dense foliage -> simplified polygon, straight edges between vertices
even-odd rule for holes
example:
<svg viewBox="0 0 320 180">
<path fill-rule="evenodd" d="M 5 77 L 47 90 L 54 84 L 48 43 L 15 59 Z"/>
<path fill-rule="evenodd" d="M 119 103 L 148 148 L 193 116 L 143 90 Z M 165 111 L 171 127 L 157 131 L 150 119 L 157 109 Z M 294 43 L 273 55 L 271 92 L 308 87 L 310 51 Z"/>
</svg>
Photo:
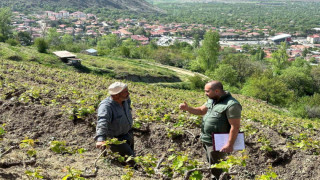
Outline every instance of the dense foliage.
<svg viewBox="0 0 320 180">
<path fill-rule="evenodd" d="M 187 23 L 208 24 L 218 27 L 224 26 L 242 29 L 247 25 L 257 26 L 261 28 L 267 26 L 271 26 L 273 31 L 284 31 L 293 33 L 297 31 L 308 31 L 312 28 L 317 27 L 319 24 L 317 20 L 319 18 L 320 14 L 318 10 L 320 6 L 320 2 L 293 2 L 289 3 L 281 2 L 276 3 L 264 1 L 262 2 L 255 1 L 248 3 L 206 3 L 202 4 L 194 3 L 182 3 L 184 4 L 165 3 L 157 4 L 157 6 L 167 11 L 168 15 L 164 17 L 159 17 L 159 20 L 166 23 L 175 22 Z"/>
<path fill-rule="evenodd" d="M 0 7 L 12 7 L 12 10 L 17 11 L 29 13 L 33 13 L 35 11 L 39 11 L 50 10 L 52 11 L 69 10 L 73 11 L 84 10 L 87 8 L 117 9 L 124 10 L 130 10 L 132 14 L 137 11 L 154 12 L 158 12 L 159 10 L 143 0 L 132 0 L 128 1 L 110 0 L 96 0 L 92 1 L 86 0 L 44 0 L 40 1 L 34 0 L 7 0 L 0 2 Z"/>
</svg>

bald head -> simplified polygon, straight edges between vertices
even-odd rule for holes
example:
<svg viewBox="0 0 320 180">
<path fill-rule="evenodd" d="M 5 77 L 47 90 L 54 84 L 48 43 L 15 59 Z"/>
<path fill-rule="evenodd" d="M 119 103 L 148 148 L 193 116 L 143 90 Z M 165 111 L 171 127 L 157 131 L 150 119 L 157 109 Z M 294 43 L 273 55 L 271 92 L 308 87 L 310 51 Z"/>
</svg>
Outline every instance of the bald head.
<svg viewBox="0 0 320 180">
<path fill-rule="evenodd" d="M 207 83 L 204 88 L 206 96 L 216 101 L 219 100 L 220 97 L 225 94 L 225 91 L 223 90 L 223 86 L 221 82 L 217 81 L 211 81 Z"/>
<path fill-rule="evenodd" d="M 206 84 L 206 85 L 210 86 L 210 89 L 215 90 L 217 89 L 223 91 L 223 86 L 221 82 L 219 81 L 213 80 L 215 81 L 211 81 Z"/>
</svg>

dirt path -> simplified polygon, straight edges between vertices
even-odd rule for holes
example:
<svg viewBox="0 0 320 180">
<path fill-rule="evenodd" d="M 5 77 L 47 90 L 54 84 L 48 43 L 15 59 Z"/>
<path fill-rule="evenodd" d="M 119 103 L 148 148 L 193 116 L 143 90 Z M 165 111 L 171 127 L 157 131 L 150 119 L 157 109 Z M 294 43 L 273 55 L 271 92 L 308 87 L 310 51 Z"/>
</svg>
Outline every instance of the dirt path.
<svg viewBox="0 0 320 180">
<path fill-rule="evenodd" d="M 159 63 L 149 62 L 145 62 L 151 65 L 155 65 L 159 67 L 163 67 L 164 68 L 169 69 L 183 75 L 193 76 L 198 75 L 204 79 L 210 79 L 209 77 L 204 75 L 204 74 L 199 73 L 190 71 L 185 69 L 180 68 L 167 65 L 164 65 Z"/>
</svg>

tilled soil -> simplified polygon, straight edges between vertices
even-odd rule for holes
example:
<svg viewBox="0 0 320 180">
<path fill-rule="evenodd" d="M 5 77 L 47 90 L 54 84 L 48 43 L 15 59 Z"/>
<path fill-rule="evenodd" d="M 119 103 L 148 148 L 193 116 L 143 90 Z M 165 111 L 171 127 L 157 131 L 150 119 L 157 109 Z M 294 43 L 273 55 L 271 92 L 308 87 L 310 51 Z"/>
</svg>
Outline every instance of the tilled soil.
<svg viewBox="0 0 320 180">
<path fill-rule="evenodd" d="M 0 149 L 1 154 L 11 147 L 14 147 L 10 152 L 0 157 L 0 164 L 17 162 L 19 165 L 8 167 L 0 167 L 0 179 L 27 179 L 26 170 L 33 170 L 37 168 L 42 169 L 41 173 L 45 179 L 62 179 L 67 173 L 66 167 L 69 166 L 89 174 L 93 171 L 93 165 L 100 151 L 95 148 L 95 142 L 93 138 L 95 134 L 95 129 L 94 124 L 96 116 L 89 116 L 87 119 L 74 121 L 65 116 L 60 110 L 53 107 L 46 107 L 39 105 L 22 104 L 14 100 L 7 100 L 0 103 L 0 124 L 6 124 L 5 128 L 6 132 L 1 142 Z M 260 145 L 255 135 L 246 136 L 246 147 L 249 158 L 245 167 L 238 167 L 232 168 L 232 171 L 238 172 L 234 179 L 255 179 L 256 176 L 264 173 L 269 166 L 282 179 L 320 179 L 320 162 L 319 155 L 313 155 L 312 152 L 295 150 L 289 150 L 286 146 L 286 139 L 271 129 L 256 122 L 251 122 L 253 126 L 260 130 L 258 133 L 263 133 L 271 142 L 272 151 L 268 152 L 260 150 Z M 203 152 L 199 137 L 200 130 L 197 128 L 185 130 L 183 134 L 173 139 L 168 137 L 166 129 L 171 126 L 170 124 L 158 123 L 149 123 L 147 124 L 142 124 L 142 127 L 134 131 L 136 155 L 141 155 L 152 154 L 159 158 L 171 148 L 175 148 L 176 151 L 189 151 L 190 157 L 203 161 Z M 121 175 L 125 174 L 122 165 L 107 158 L 98 161 L 99 170 L 97 175 L 94 179 L 121 179 Z M 61 141 L 66 141 L 68 147 L 75 148 L 84 148 L 88 150 L 82 154 L 56 154 L 50 150 L 50 142 L 54 140 Z M 26 138 L 35 139 L 35 149 L 37 153 L 35 161 L 29 163 L 30 159 L 27 158 L 25 149 L 19 148 L 20 141 Z M 135 173 L 134 179 L 154 179 L 157 177 L 152 177 L 139 173 Z"/>
</svg>

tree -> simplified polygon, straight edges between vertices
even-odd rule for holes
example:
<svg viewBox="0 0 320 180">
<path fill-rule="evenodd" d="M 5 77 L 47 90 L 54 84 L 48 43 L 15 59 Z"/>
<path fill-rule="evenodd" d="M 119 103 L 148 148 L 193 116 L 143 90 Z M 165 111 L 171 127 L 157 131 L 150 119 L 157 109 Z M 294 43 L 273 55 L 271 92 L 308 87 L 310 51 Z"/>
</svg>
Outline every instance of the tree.
<svg viewBox="0 0 320 180">
<path fill-rule="evenodd" d="M 272 58 L 270 60 L 271 64 L 272 62 L 272 66 L 274 74 L 275 75 L 279 75 L 281 70 L 287 68 L 289 66 L 288 57 L 288 56 L 286 52 L 286 43 L 283 42 L 279 47 L 279 48 L 276 52 L 272 53 Z"/>
<path fill-rule="evenodd" d="M 293 92 L 288 89 L 285 83 L 276 78 L 268 77 L 264 75 L 264 76 L 255 77 L 251 77 L 245 84 L 242 90 L 241 89 L 242 94 L 260 99 L 276 105 L 285 105 L 289 102 L 290 102 L 293 96 Z"/>
<path fill-rule="evenodd" d="M 259 61 L 263 60 L 265 56 L 265 52 L 262 50 L 260 46 L 255 50 L 255 51 L 252 57 L 253 57 L 253 60 L 258 61 Z"/>
<path fill-rule="evenodd" d="M 292 63 L 291 66 L 298 67 L 303 67 L 309 70 L 311 70 L 311 66 L 309 62 L 304 59 L 299 57 L 300 58 L 296 58 Z"/>
<path fill-rule="evenodd" d="M 109 54 L 112 48 L 117 47 L 120 45 L 120 41 L 118 37 L 116 35 L 112 34 L 108 35 L 102 36 L 102 39 L 98 41 L 97 50 L 98 48 L 98 54 L 101 55 L 105 55 Z"/>
<path fill-rule="evenodd" d="M 233 69 L 237 72 L 237 81 L 241 83 L 243 83 L 250 77 L 254 74 L 260 74 L 264 71 L 263 62 L 251 61 L 248 56 L 241 54 L 230 54 L 226 56 L 225 56 L 222 62 L 223 64 L 227 64 L 231 65 Z"/>
<path fill-rule="evenodd" d="M 30 33 L 28 32 L 22 32 L 20 31 L 17 36 L 18 36 L 18 38 L 21 44 L 26 46 L 30 46 L 32 43 L 32 38 Z"/>
<path fill-rule="evenodd" d="M 146 35 L 146 32 L 143 27 L 138 27 L 140 28 L 136 28 L 133 33 L 135 34 L 133 35 Z"/>
<path fill-rule="evenodd" d="M 12 13 L 10 9 L 8 8 L 0 8 L 0 36 L 3 36 L 0 40 L 3 42 L 9 38 L 11 34 L 11 28 L 12 30 L 11 23 L 11 19 Z"/>
<path fill-rule="evenodd" d="M 311 70 L 311 74 L 310 72 L 312 78 L 314 87 L 314 91 L 320 93 L 320 68 L 319 66 L 315 66 L 317 67 L 313 67 Z"/>
<path fill-rule="evenodd" d="M 242 47 L 243 51 L 245 52 L 249 52 L 251 50 L 251 46 L 248 44 L 244 44 Z"/>
<path fill-rule="evenodd" d="M 42 53 L 46 53 L 48 48 L 49 48 L 49 45 L 47 41 L 43 38 L 38 38 L 36 39 L 35 40 L 35 46 L 37 47 L 38 51 L 38 52 Z"/>
<path fill-rule="evenodd" d="M 193 46 L 194 48 L 198 48 L 200 45 L 200 38 L 198 34 L 196 34 L 194 35 Z"/>
<path fill-rule="evenodd" d="M 287 84 L 287 86 L 290 90 L 294 91 L 297 96 L 300 97 L 306 95 L 312 95 L 313 93 L 313 81 L 308 68 L 291 66 L 291 67 L 288 68 L 282 71 L 282 73 L 279 77 L 279 78 L 283 83 Z"/>
<path fill-rule="evenodd" d="M 215 31 L 215 32 L 210 31 L 205 34 L 203 42 L 202 47 L 200 47 L 198 54 L 198 58 L 197 58 L 200 64 L 203 71 L 207 71 L 207 70 L 211 71 L 214 70 L 217 64 L 218 60 L 219 51 L 220 47 L 219 40 L 219 33 Z"/>
<path fill-rule="evenodd" d="M 56 46 L 57 47 L 61 45 L 60 33 L 56 31 L 58 30 L 55 28 L 51 28 L 48 30 L 47 37 L 46 35 L 48 43 L 52 46 Z"/>
<path fill-rule="evenodd" d="M 309 52 L 307 48 L 304 48 L 302 54 L 303 57 L 307 57 L 306 56 Z"/>
<path fill-rule="evenodd" d="M 236 70 L 234 70 L 232 66 L 227 64 L 222 64 L 214 71 L 213 76 L 212 78 L 223 82 L 228 84 L 232 86 L 236 86 L 237 84 L 237 74 Z"/>
<path fill-rule="evenodd" d="M 308 61 L 311 63 L 318 64 L 318 62 L 315 57 L 313 57 Z"/>
<path fill-rule="evenodd" d="M 61 40 L 63 44 L 69 46 L 67 45 L 72 45 L 73 41 L 73 36 L 70 35 L 70 34 L 66 34 L 62 36 Z"/>
<path fill-rule="evenodd" d="M 4 35 L 0 33 L 0 42 L 5 42 L 6 39 Z"/>
</svg>

